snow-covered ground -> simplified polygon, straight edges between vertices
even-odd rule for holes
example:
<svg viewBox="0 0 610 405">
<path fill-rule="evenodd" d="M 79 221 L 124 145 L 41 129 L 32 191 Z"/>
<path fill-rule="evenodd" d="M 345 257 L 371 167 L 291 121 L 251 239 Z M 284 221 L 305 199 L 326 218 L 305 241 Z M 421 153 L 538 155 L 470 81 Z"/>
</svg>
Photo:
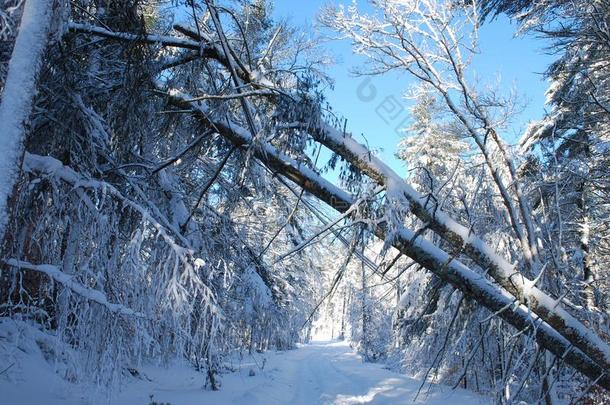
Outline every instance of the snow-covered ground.
<svg viewBox="0 0 610 405">
<path fill-rule="evenodd" d="M 198 392 L 196 397 L 177 396 L 169 392 L 155 391 L 155 399 L 159 394 L 159 399 L 178 404 L 190 404 L 189 399 L 202 398 L 204 403 L 215 404 L 283 404 L 298 405 L 331 404 L 343 405 L 354 404 L 412 404 L 416 403 L 429 404 L 481 404 L 488 403 L 484 399 L 464 390 L 452 391 L 449 387 L 435 386 L 426 398 L 426 386 L 422 391 L 421 399 L 413 400 L 421 381 L 385 369 L 379 364 L 363 363 L 361 357 L 352 351 L 346 342 L 314 342 L 292 351 L 273 353 L 267 356 L 267 362 L 262 372 L 253 364 L 243 365 L 242 371 L 224 377 L 224 389 L 220 392 Z M 257 375 L 253 377 L 248 377 L 248 371 L 253 367 Z"/>
<path fill-rule="evenodd" d="M 221 376 L 222 386 L 220 391 L 207 391 L 202 388 L 206 376 L 189 367 L 178 365 L 169 368 L 145 367 L 139 370 L 140 377 L 132 377 L 127 372 L 120 391 L 109 400 L 95 389 L 81 385 L 74 385 L 59 377 L 58 372 L 69 375 L 69 370 L 51 365 L 43 358 L 53 345 L 46 334 L 29 330 L 24 337 L 19 331 L 19 327 L 3 322 L 0 329 L 0 403 L 7 405 L 27 405 L 31 404 L 64 405 L 107 403 L 121 405 L 148 405 L 154 402 L 173 405 L 232 404 L 254 405 L 288 404 L 292 405 L 335 404 L 453 404 L 481 404 L 489 402 L 465 390 L 453 390 L 444 386 L 433 386 L 428 395 L 426 386 L 415 403 L 414 398 L 421 381 L 384 369 L 382 365 L 365 363 L 345 342 L 319 341 L 285 352 L 272 352 L 236 359 L 229 365 L 236 371 Z"/>
</svg>

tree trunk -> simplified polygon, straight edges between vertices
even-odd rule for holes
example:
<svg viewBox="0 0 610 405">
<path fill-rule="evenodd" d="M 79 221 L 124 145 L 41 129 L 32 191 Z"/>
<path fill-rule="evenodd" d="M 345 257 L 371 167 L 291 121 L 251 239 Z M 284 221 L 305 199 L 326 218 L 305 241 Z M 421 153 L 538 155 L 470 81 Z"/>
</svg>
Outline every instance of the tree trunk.
<svg viewBox="0 0 610 405">
<path fill-rule="evenodd" d="M 0 240 L 3 240 L 8 220 L 8 200 L 17 181 L 23 156 L 25 135 L 28 120 L 32 109 L 32 105 L 35 94 L 37 78 L 41 64 L 43 54 L 49 41 L 53 11 L 53 0 L 26 0 L 14 48 L 9 63 L 8 71 L 0 105 L 0 163 Z"/>
<path fill-rule="evenodd" d="M 371 360 L 369 354 L 369 344 L 368 337 L 369 319 L 367 305 L 367 294 L 366 273 L 364 263 L 363 261 L 361 264 L 361 299 L 362 321 L 362 345 L 364 353 L 364 357 L 366 361 Z"/>
<path fill-rule="evenodd" d="M 341 319 L 341 326 L 339 338 L 340 340 L 344 340 L 345 338 L 345 318 L 346 314 L 347 296 L 347 291 L 345 287 L 343 290 L 343 299 Z"/>
<path fill-rule="evenodd" d="M 583 274 L 583 284 L 582 294 L 585 307 L 589 310 L 593 310 L 596 308 L 594 283 L 596 278 L 592 264 L 590 248 L 590 238 L 591 234 L 590 214 L 587 199 L 587 181 L 585 178 L 580 185 L 579 196 L 577 200 L 577 207 L 579 211 L 580 221 L 578 225 L 578 230 L 580 238 L 580 245 Z"/>
</svg>

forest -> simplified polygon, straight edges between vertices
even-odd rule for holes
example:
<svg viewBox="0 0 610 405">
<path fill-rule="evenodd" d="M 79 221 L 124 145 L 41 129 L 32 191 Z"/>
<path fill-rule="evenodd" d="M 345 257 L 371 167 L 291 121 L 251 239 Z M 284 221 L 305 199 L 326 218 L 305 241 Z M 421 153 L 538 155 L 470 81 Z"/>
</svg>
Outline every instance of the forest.
<svg viewBox="0 0 610 405">
<path fill-rule="evenodd" d="M 20 404 L 444 404 L 610 404 L 610 0 L 331 0 L 318 8 L 310 29 L 276 15 L 273 0 L 0 0 L 0 403 Z M 528 37 L 546 54 L 544 114 L 512 137 L 513 121 L 524 109 L 518 90 L 506 92 L 507 83 L 481 80 L 473 61 L 486 58 L 479 45 L 492 24 L 510 24 L 514 37 Z M 395 141 L 390 127 L 362 134 L 330 100 L 333 87 L 327 44 L 340 42 L 362 62 L 351 72 L 353 79 L 397 77 L 408 118 Z M 398 171 L 366 139 L 383 139 L 405 169 Z M 299 1 L 274 0 L 297 10 Z"/>
</svg>

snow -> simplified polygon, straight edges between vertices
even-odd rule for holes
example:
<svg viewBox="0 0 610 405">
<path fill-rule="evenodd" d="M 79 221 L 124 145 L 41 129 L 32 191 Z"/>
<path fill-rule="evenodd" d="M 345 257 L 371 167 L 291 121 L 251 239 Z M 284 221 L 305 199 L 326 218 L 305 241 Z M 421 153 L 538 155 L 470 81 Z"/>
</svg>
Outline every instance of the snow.
<svg viewBox="0 0 610 405">
<path fill-rule="evenodd" d="M 71 383 L 60 377 L 64 369 L 45 360 L 41 342 L 53 338 L 22 322 L 5 319 L 0 321 L 0 364 L 15 364 L 0 376 L 0 388 L 4 403 L 17 405 L 24 404 L 81 405 L 103 403 L 117 405 L 148 404 L 153 401 L 175 405 L 226 404 L 260 405 L 289 404 L 293 405 L 334 404 L 338 405 L 359 404 L 486 404 L 490 400 L 461 389 L 453 390 L 446 386 L 432 385 L 430 391 L 425 385 L 417 401 L 413 400 L 422 381 L 387 370 L 382 364 L 365 363 L 345 342 L 319 341 L 285 352 L 271 352 L 236 358 L 228 364 L 234 371 L 221 376 L 222 385 L 220 391 L 207 391 L 202 388 L 206 376 L 184 364 L 175 364 L 167 368 L 152 366 L 140 368 L 135 376 L 126 372 L 123 387 L 108 398 L 94 387 Z"/>
<path fill-rule="evenodd" d="M 150 205 L 155 215 L 151 214 L 148 209 L 137 202 L 126 197 L 117 189 L 109 183 L 84 177 L 68 166 L 63 165 L 60 161 L 50 156 L 41 156 L 25 152 L 23 166 L 25 172 L 36 172 L 60 179 L 71 184 L 76 188 L 99 190 L 112 195 L 142 215 L 143 219 L 151 223 L 158 233 L 172 250 L 185 268 L 181 276 L 181 280 L 176 279 L 172 281 L 176 289 L 172 290 L 176 297 L 182 297 L 178 287 L 187 280 L 196 284 L 203 294 L 210 298 L 214 296 L 211 290 L 205 285 L 194 271 L 193 263 L 197 258 L 193 256 L 194 251 L 190 246 L 188 241 L 177 231 L 172 226 L 154 204 Z M 94 210 L 95 209 L 87 196 L 83 196 L 83 200 Z M 203 259 L 197 263 L 202 264 Z"/>
<path fill-rule="evenodd" d="M 30 113 L 35 92 L 36 81 L 41 57 L 46 45 L 51 23 L 52 1 L 48 0 L 26 1 L 21 21 L 18 34 L 9 64 L 9 68 L 0 106 L 0 238 L 2 237 L 7 221 L 7 201 L 10 196 L 18 174 L 19 164 L 23 148 L 25 126 Z"/>
<path fill-rule="evenodd" d="M 53 405 L 70 404 L 81 404 L 78 393 L 74 386 L 61 377 L 68 375 L 63 364 L 49 364 L 45 359 L 45 355 L 52 347 L 61 347 L 61 343 L 56 340 L 53 336 L 44 334 L 32 326 L 23 322 L 5 318 L 0 318 L 0 383 L 1 403 L 10 405 L 41 404 Z"/>
</svg>

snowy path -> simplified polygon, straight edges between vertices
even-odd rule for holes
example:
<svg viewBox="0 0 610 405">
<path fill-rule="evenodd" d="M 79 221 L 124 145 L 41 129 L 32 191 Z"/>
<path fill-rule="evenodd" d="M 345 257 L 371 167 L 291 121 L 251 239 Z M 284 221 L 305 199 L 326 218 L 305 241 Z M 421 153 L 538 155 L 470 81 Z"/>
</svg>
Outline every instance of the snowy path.
<svg viewBox="0 0 610 405">
<path fill-rule="evenodd" d="M 222 376 L 223 388 L 217 392 L 201 391 L 201 377 L 193 379 L 178 372 L 172 372 L 168 379 L 167 372 L 157 375 L 151 370 L 146 372 L 152 382 L 142 382 L 143 386 L 132 386 L 117 400 L 116 404 L 148 404 L 148 395 L 153 393 L 155 401 L 164 402 L 168 401 L 173 405 L 207 404 L 266 405 L 279 404 L 302 405 L 329 404 L 345 405 L 352 404 L 411 404 L 415 403 L 430 404 L 483 404 L 488 402 L 469 392 L 462 390 L 452 391 L 449 387 L 435 386 L 426 399 L 425 388 L 417 402 L 412 401 L 419 386 L 420 381 L 384 369 L 382 365 L 363 363 L 361 359 L 345 342 L 319 342 L 303 346 L 296 350 L 268 354 L 263 371 L 254 363 L 240 363 L 240 371 Z M 248 376 L 250 369 L 255 370 L 256 376 Z M 259 366 L 263 356 L 258 356 Z"/>
<path fill-rule="evenodd" d="M 17 345 L 3 345 L 0 333 L 0 371 L 2 364 L 13 364 L 0 378 L 0 405 L 95 405 L 100 404 L 123 405 L 150 405 L 154 402 L 175 405 L 246 405 L 387 404 L 423 404 L 442 405 L 485 404 L 491 402 L 464 390 L 452 390 L 445 386 L 434 386 L 426 398 L 426 386 L 417 402 L 412 401 L 420 384 L 418 380 L 384 369 L 383 365 L 366 363 L 344 342 L 316 342 L 287 352 L 269 352 L 246 357 L 230 365 L 236 371 L 221 375 L 222 386 L 220 391 L 207 391 L 202 388 L 206 376 L 186 365 L 177 365 L 169 368 L 155 367 L 144 367 L 139 369 L 140 377 L 132 377 L 126 373 L 120 391 L 111 396 L 110 402 L 106 395 L 93 387 L 72 384 L 59 377 L 54 367 L 46 361 L 36 343 L 25 340 Z"/>
</svg>

